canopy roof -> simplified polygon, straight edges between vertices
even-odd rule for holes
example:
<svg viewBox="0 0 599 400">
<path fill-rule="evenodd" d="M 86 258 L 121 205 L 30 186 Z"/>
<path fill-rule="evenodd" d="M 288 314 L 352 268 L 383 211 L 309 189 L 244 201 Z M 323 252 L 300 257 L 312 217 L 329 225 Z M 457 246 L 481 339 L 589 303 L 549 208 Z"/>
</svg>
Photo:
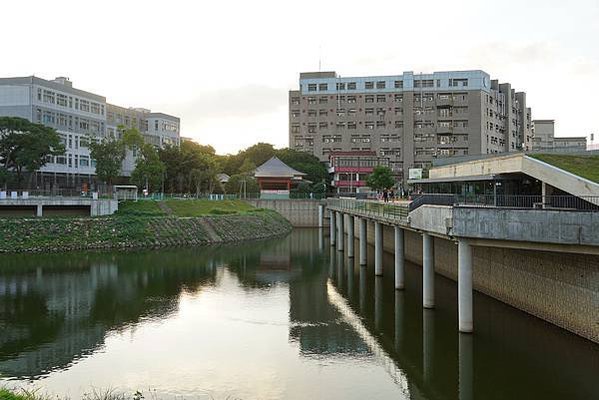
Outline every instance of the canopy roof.
<svg viewBox="0 0 599 400">
<path fill-rule="evenodd" d="M 273 178 L 277 177 L 292 178 L 300 178 L 307 175 L 288 166 L 275 156 L 273 157 L 260 166 L 255 169 L 254 176 L 257 178 Z"/>
</svg>

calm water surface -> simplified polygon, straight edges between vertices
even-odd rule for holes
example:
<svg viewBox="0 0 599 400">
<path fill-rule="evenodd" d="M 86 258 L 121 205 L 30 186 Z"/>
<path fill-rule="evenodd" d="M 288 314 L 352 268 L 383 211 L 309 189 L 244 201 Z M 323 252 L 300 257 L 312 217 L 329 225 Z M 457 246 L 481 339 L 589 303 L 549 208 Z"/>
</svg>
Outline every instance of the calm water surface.
<svg viewBox="0 0 599 400">
<path fill-rule="evenodd" d="M 96 388 L 114 388 L 129 393 L 139 390 L 165 398 L 204 399 L 599 399 L 599 347 L 487 297 L 475 293 L 475 335 L 457 334 L 456 283 L 437 276 L 437 309 L 423 311 L 421 304 L 421 275 L 419 266 L 407 264 L 407 289 L 401 292 L 393 289 L 392 258 L 385 254 L 385 278 L 375 278 L 372 264 L 361 268 L 344 254 L 331 249 L 325 235 L 317 230 L 297 230 L 286 238 L 234 246 L 119 253 L 0 256 L 0 384 L 41 388 L 47 392 L 76 398 Z"/>
</svg>

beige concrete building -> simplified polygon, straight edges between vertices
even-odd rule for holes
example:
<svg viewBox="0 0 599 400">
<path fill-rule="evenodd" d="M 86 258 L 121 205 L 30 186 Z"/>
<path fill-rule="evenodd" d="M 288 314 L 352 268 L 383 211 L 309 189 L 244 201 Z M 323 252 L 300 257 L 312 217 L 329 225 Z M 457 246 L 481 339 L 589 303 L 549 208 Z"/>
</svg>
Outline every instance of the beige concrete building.
<svg viewBox="0 0 599 400">
<path fill-rule="evenodd" d="M 533 140 L 532 151 L 538 151 L 576 152 L 587 150 L 587 139 L 585 136 L 565 137 L 555 137 L 555 120 L 534 120 L 532 125 L 533 127 Z"/>
<path fill-rule="evenodd" d="M 295 149 L 312 153 L 325 163 L 330 153 L 338 151 L 359 151 L 372 150 L 387 158 L 397 177 L 406 182 L 409 168 L 430 168 L 434 158 L 479 154 L 500 153 L 530 149 L 532 141 L 531 110 L 527 105 L 525 93 L 515 91 L 509 83 L 501 84 L 482 70 L 468 71 L 437 72 L 430 74 L 416 74 L 409 72 L 394 76 L 358 77 L 340 77 L 334 72 L 300 73 L 299 89 L 289 91 L 289 147 Z"/>
</svg>

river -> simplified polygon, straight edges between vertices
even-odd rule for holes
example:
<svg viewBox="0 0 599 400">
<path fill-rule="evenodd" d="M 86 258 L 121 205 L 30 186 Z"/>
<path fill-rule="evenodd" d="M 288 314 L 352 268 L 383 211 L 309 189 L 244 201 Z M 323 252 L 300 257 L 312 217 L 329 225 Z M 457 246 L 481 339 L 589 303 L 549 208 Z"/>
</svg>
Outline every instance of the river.
<svg viewBox="0 0 599 400">
<path fill-rule="evenodd" d="M 422 310 L 421 267 L 406 264 L 406 291 L 393 290 L 392 255 L 385 254 L 385 277 L 375 279 L 371 247 L 368 268 L 330 247 L 326 233 L 316 229 L 295 230 L 285 238 L 241 244 L 190 249 L 168 249 L 131 252 L 95 252 L 46 255 L 0 255 L 0 386 L 37 388 L 42 392 L 77 399 L 84 394 L 109 389 L 130 394 L 139 390 L 148 398 L 175 399 L 599 399 L 599 346 L 479 293 L 474 294 L 474 335 L 457 333 L 457 284 L 437 275 L 435 284 L 437 309 Z"/>
</svg>

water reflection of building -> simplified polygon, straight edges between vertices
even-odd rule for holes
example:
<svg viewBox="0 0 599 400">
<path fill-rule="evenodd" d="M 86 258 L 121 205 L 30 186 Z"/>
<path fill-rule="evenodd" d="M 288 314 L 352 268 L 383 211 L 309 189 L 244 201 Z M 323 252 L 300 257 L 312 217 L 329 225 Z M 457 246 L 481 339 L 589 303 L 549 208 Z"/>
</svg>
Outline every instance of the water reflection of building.
<svg viewBox="0 0 599 400">
<path fill-rule="evenodd" d="M 23 258 L 14 256 L 14 265 L 10 265 L 10 257 L 5 257 L 7 264 L 0 271 L 0 375 L 11 377 L 23 377 L 36 378 L 54 369 L 60 369 L 101 347 L 108 331 L 139 322 L 142 319 L 163 317 L 177 310 L 179 293 L 184 289 L 196 290 L 204 284 L 212 284 L 213 275 L 205 259 L 192 257 L 174 268 L 172 253 L 154 253 L 145 255 L 122 254 L 116 257 L 108 254 L 89 257 L 79 255 L 69 259 L 53 256 Z"/>
</svg>

